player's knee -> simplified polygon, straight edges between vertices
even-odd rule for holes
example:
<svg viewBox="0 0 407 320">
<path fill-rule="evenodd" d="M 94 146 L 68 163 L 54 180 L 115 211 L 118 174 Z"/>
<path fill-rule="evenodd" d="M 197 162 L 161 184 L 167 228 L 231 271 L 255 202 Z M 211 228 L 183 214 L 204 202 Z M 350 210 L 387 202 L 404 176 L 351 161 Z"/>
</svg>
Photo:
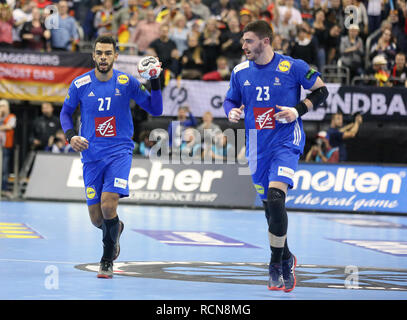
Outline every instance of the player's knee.
<svg viewBox="0 0 407 320">
<path fill-rule="evenodd" d="M 278 223 L 282 221 L 284 219 L 285 211 L 285 192 L 277 188 L 270 188 L 268 189 L 267 198 L 267 203 L 269 214 L 269 221 L 274 223 Z"/>
<path fill-rule="evenodd" d="M 116 215 L 117 206 L 117 202 L 113 200 L 108 200 L 110 199 L 101 202 L 101 208 L 103 215 L 103 217 L 106 219 L 110 219 L 115 217 Z"/>
</svg>

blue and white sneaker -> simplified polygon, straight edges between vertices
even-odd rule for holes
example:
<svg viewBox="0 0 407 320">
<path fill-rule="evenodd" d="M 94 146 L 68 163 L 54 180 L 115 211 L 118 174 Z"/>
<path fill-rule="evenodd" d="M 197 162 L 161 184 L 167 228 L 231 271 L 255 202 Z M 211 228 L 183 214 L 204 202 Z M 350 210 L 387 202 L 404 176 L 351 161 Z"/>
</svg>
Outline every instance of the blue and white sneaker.
<svg viewBox="0 0 407 320">
<path fill-rule="evenodd" d="M 282 260 L 282 271 L 285 288 L 284 291 L 287 292 L 291 292 L 295 287 L 296 283 L 295 268 L 297 264 L 297 259 L 292 253 L 290 258 L 286 260 Z"/>
<path fill-rule="evenodd" d="M 270 264 L 269 267 L 269 274 L 268 289 L 276 291 L 283 290 L 285 289 L 284 281 L 283 277 L 282 268 L 281 262 L 276 264 Z"/>
</svg>

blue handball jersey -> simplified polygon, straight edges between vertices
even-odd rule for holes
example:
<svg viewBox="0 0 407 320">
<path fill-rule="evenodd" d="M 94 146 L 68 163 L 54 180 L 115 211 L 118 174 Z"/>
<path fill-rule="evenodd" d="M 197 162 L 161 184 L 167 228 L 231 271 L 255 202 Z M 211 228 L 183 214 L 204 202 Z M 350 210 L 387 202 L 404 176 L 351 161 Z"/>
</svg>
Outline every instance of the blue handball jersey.
<svg viewBox="0 0 407 320">
<path fill-rule="evenodd" d="M 68 94 L 63 105 L 74 109 L 80 104 L 81 119 L 79 135 L 85 138 L 89 141 L 89 148 L 81 153 L 82 162 L 88 162 L 102 159 L 112 155 L 116 155 L 122 153 L 132 153 L 134 146 L 132 138 L 134 131 L 132 116 L 130 108 L 130 99 L 135 100 L 139 104 L 145 101 L 150 94 L 140 82 L 132 76 L 113 69 L 113 76 L 109 81 L 103 82 L 98 80 L 95 75 L 95 71 L 93 70 L 74 79 L 69 89 Z"/>
<path fill-rule="evenodd" d="M 297 149 L 302 153 L 306 141 L 301 118 L 291 123 L 283 124 L 275 120 L 273 115 L 281 110 L 275 106 L 295 107 L 300 100 L 301 86 L 305 89 L 311 88 L 320 74 L 302 60 L 274 53 L 273 59 L 267 65 L 260 65 L 248 60 L 236 66 L 231 75 L 230 86 L 227 93 L 226 98 L 233 101 L 239 106 L 244 105 L 246 136 L 246 158 L 251 159 L 259 159 L 270 154 L 272 149 L 277 146 L 282 145 Z M 250 131 L 256 134 L 249 134 Z"/>
</svg>

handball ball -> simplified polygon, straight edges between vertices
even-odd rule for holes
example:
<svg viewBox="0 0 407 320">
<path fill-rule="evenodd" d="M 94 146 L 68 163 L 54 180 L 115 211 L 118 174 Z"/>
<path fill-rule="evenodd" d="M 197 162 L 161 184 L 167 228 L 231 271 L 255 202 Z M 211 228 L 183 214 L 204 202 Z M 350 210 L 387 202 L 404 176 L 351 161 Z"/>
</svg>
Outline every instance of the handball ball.
<svg viewBox="0 0 407 320">
<path fill-rule="evenodd" d="M 141 59 L 138 64 L 138 71 L 141 77 L 147 80 L 153 79 L 154 78 L 158 78 L 158 75 L 159 77 L 161 71 L 161 67 L 159 62 L 158 59 L 152 56 L 146 56 Z"/>
</svg>

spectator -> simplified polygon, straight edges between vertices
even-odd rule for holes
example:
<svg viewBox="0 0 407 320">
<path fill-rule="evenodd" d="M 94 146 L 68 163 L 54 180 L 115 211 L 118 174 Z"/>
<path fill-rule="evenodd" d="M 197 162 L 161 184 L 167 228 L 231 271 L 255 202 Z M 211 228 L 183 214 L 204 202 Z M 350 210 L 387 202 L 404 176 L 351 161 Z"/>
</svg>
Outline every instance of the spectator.
<svg viewBox="0 0 407 320">
<path fill-rule="evenodd" d="M 245 0 L 242 6 L 242 10 L 243 9 L 249 10 L 256 19 L 260 16 L 260 14 L 263 4 L 258 1 L 254 0 Z"/>
<path fill-rule="evenodd" d="M 199 40 L 203 50 L 204 62 L 204 68 L 205 72 L 215 71 L 217 67 L 216 64 L 216 59 L 220 53 L 220 37 L 221 33 L 217 26 L 217 20 L 214 18 L 210 18 L 206 23 L 204 30 L 201 35 Z"/>
<path fill-rule="evenodd" d="M 56 132 L 55 136 L 53 135 L 50 136 L 46 147 L 45 150 L 46 151 L 54 153 L 62 153 L 75 152 L 74 150 L 67 141 L 64 133 L 62 129 L 58 129 Z"/>
<path fill-rule="evenodd" d="M 367 9 L 368 21 L 369 29 L 368 27 L 369 33 L 370 34 L 371 34 L 379 28 L 381 23 L 381 16 L 382 6 L 383 0 L 369 0 L 368 2 Z"/>
<path fill-rule="evenodd" d="M 374 78 L 369 80 L 366 84 L 371 85 L 380 86 L 391 86 L 391 82 L 389 80 L 390 76 L 390 72 L 389 72 L 387 67 L 388 63 L 385 57 L 381 55 L 377 55 L 373 60 L 372 63 L 372 67 L 370 67 L 366 73 L 366 75 L 370 78 Z"/>
<path fill-rule="evenodd" d="M 191 29 L 196 20 L 201 19 L 201 16 L 200 16 L 192 11 L 190 2 L 184 1 L 181 6 L 181 10 L 185 17 L 186 17 L 187 22 L 187 26 L 190 30 Z"/>
<path fill-rule="evenodd" d="M 195 132 L 193 128 L 186 128 L 184 132 L 183 133 L 183 137 L 182 142 L 180 148 L 181 154 L 190 158 L 197 159 L 201 159 L 202 157 L 202 148 L 201 141 L 196 137 Z"/>
<path fill-rule="evenodd" d="M 290 10 L 286 10 L 282 11 L 279 11 L 279 19 L 277 25 L 278 32 L 282 37 L 282 38 L 287 40 L 289 41 L 292 39 L 294 39 L 297 33 L 297 29 L 296 24 L 290 22 L 292 17 L 292 11 Z"/>
<path fill-rule="evenodd" d="M 64 51 L 73 51 L 73 45 L 79 41 L 79 36 L 77 28 L 75 19 L 68 14 L 68 4 L 66 0 L 61 0 L 58 4 L 58 10 L 59 14 L 58 17 L 58 21 L 59 27 L 51 29 L 51 45 L 53 50 Z"/>
<path fill-rule="evenodd" d="M 48 6 L 53 4 L 53 1 L 47 0 L 33 0 L 36 4 L 38 9 L 44 9 Z"/>
<path fill-rule="evenodd" d="M 188 48 L 184 52 L 180 60 L 181 70 L 181 77 L 184 79 L 196 80 L 201 78 L 204 72 L 204 59 L 203 50 L 199 43 L 198 37 L 194 34 L 190 34 L 188 38 Z"/>
<path fill-rule="evenodd" d="M 289 44 L 289 40 L 288 42 L 285 38 L 284 40 L 280 34 L 275 34 L 273 38 L 272 47 L 274 52 L 276 52 L 280 54 L 286 55 L 288 54 Z"/>
<path fill-rule="evenodd" d="M 334 148 L 339 147 L 339 161 L 347 161 L 347 153 L 346 146 L 344 141 L 353 138 L 355 138 L 363 121 L 362 115 L 358 114 L 354 117 L 354 122 L 351 123 L 343 127 L 343 114 L 340 112 L 333 114 L 332 117 L 330 127 L 327 133 L 329 138 L 330 145 Z"/>
<path fill-rule="evenodd" d="M 230 80 L 230 76 L 231 74 L 228 62 L 228 61 L 229 60 L 222 56 L 219 56 L 216 60 L 217 68 L 215 71 L 211 71 L 207 73 L 206 73 L 202 76 L 202 80 L 207 81 L 226 81 Z"/>
<path fill-rule="evenodd" d="M 191 127 L 196 127 L 197 123 L 195 118 L 191 112 L 188 106 L 181 106 L 178 110 L 177 120 L 175 122 L 171 122 L 168 128 L 169 142 L 169 146 L 174 150 L 180 148 L 182 140 L 183 134 L 186 128 Z"/>
<path fill-rule="evenodd" d="M 213 122 L 213 117 L 212 112 L 208 111 L 203 114 L 202 118 L 202 122 L 197 128 L 204 143 L 208 144 L 212 144 L 211 143 L 218 132 L 221 132 L 221 127 Z"/>
<path fill-rule="evenodd" d="M 0 141 L 2 149 L 2 194 L 8 196 L 12 195 L 7 191 L 7 186 L 11 165 L 10 160 L 11 162 L 12 153 L 14 145 L 14 132 L 16 125 L 16 116 L 10 112 L 10 107 L 8 101 L 3 99 L 4 100 L 0 100 Z"/>
<path fill-rule="evenodd" d="M 232 68 L 238 64 L 242 59 L 243 54 L 241 42 L 242 34 L 239 25 L 239 21 L 236 17 L 232 17 L 228 19 L 227 23 L 228 29 L 222 34 L 220 38 L 221 48 L 221 54 L 227 58 L 230 66 Z"/>
<path fill-rule="evenodd" d="M 186 26 L 186 19 L 185 17 L 182 13 L 178 13 L 174 18 L 174 24 L 170 29 L 170 39 L 175 42 L 178 51 L 181 56 L 185 50 L 186 50 L 188 46 L 187 41 L 188 43 L 188 36 L 189 30 Z"/>
<path fill-rule="evenodd" d="M 315 143 L 311 147 L 305 158 L 305 162 L 316 162 L 331 163 L 335 163 L 339 162 L 339 147 L 332 148 L 329 142 L 327 134 L 325 131 L 320 131 L 317 136 Z"/>
<path fill-rule="evenodd" d="M 123 6 L 118 10 L 115 12 L 113 12 L 112 27 L 112 34 L 116 36 L 118 32 L 122 25 L 129 25 L 130 21 L 135 14 L 135 17 L 144 18 L 141 16 L 139 17 L 139 9 L 137 5 L 138 0 L 128 0 L 128 4 L 127 6 Z"/>
<path fill-rule="evenodd" d="M 336 64 L 337 61 L 339 56 L 339 49 L 341 38 L 341 29 L 339 25 L 335 24 L 329 28 L 328 34 L 325 46 L 325 50 L 327 58 L 326 61 L 327 64 Z"/>
<path fill-rule="evenodd" d="M 302 20 L 306 22 L 310 25 L 313 25 L 314 21 L 315 14 L 314 13 L 314 9 L 310 7 L 310 1 L 308 0 L 301 0 L 300 3 L 301 10 L 300 8 L 301 16 Z"/>
<path fill-rule="evenodd" d="M 285 0 L 285 5 L 279 6 L 279 10 L 280 22 L 288 19 L 288 24 L 293 25 L 301 25 L 303 22 L 300 11 L 294 7 L 294 0 Z"/>
<path fill-rule="evenodd" d="M 205 159 L 211 159 L 216 161 L 214 162 L 218 162 L 220 159 L 223 162 L 229 159 L 235 159 L 235 149 L 233 145 L 232 147 L 232 144 L 228 142 L 227 136 L 225 135 L 221 132 L 217 132 L 214 138 L 214 144 L 213 142 L 211 148 L 205 148 L 204 151 L 204 155 L 203 155 Z"/>
<path fill-rule="evenodd" d="M 103 9 L 99 10 L 96 14 L 94 20 L 94 25 L 97 30 L 97 34 L 98 36 L 102 35 L 111 36 L 113 35 L 112 29 L 113 15 L 113 0 L 104 0 L 103 5 Z"/>
<path fill-rule="evenodd" d="M 151 149 L 154 145 L 155 143 L 156 142 L 149 139 L 150 135 L 151 132 L 149 130 L 145 130 L 140 133 L 139 140 L 138 148 L 135 149 L 135 154 L 137 154 L 141 155 L 145 157 L 149 157 Z"/>
<path fill-rule="evenodd" d="M 213 15 L 216 16 L 224 17 L 230 10 L 237 10 L 238 8 L 238 4 L 233 0 L 222 0 L 218 1 L 213 1 L 210 7 L 210 10 Z"/>
<path fill-rule="evenodd" d="M 368 26 L 368 17 L 366 8 L 363 2 L 363 0 L 353 0 L 351 4 L 357 8 L 356 13 L 356 21 L 352 22 L 355 24 L 355 23 L 359 26 L 360 30 L 360 36 L 364 39 L 366 39 L 369 33 Z"/>
<path fill-rule="evenodd" d="M 143 56 L 149 45 L 160 37 L 160 28 L 161 24 L 155 21 L 155 14 L 153 9 L 147 9 L 146 15 L 145 19 L 140 21 L 135 29 L 134 34 L 133 34 L 130 42 L 137 45 L 138 53 Z"/>
<path fill-rule="evenodd" d="M 391 71 L 391 77 L 394 78 L 399 78 L 399 80 L 395 80 L 392 82 L 394 87 L 395 86 L 402 86 L 407 87 L 407 74 L 406 57 L 405 53 L 400 52 L 396 55 L 395 59 L 395 63 L 392 68 Z"/>
<path fill-rule="evenodd" d="M 253 14 L 250 10 L 246 9 L 243 8 L 239 13 L 240 19 L 240 26 L 241 32 L 247 24 L 254 20 L 254 18 Z"/>
<path fill-rule="evenodd" d="M 362 69 L 364 54 L 364 48 L 362 39 L 359 36 L 359 26 L 355 24 L 350 26 L 348 32 L 348 36 L 341 36 L 340 49 L 340 58 L 343 66 L 350 68 L 350 77 L 358 76 L 362 74 L 364 70 Z"/>
<path fill-rule="evenodd" d="M 14 24 L 13 29 L 13 46 L 19 48 L 20 48 L 22 44 L 22 40 L 20 34 L 24 24 L 25 23 L 32 20 L 32 16 L 31 13 L 33 8 L 36 8 L 36 2 L 32 1 L 25 3 L 19 0 L 16 3 L 15 8 L 12 13 L 13 17 Z"/>
<path fill-rule="evenodd" d="M 407 52 L 407 40 L 406 23 L 407 11 L 406 6 L 406 2 L 402 2 L 402 9 L 391 11 L 389 15 L 389 20 L 391 27 L 392 35 L 396 40 L 397 48 L 402 52 Z"/>
<path fill-rule="evenodd" d="M 33 120 L 33 128 L 31 138 L 31 148 L 34 150 L 44 150 L 47 146 L 49 140 L 51 136 L 55 136 L 57 131 L 60 127 L 59 118 L 53 114 L 54 110 L 53 105 L 49 102 L 42 102 L 41 109 L 42 115 Z"/>
<path fill-rule="evenodd" d="M 327 11 L 326 16 L 327 20 L 328 28 L 330 28 L 334 25 L 344 26 L 344 11 L 341 4 L 341 0 L 331 0 L 331 6 Z"/>
<path fill-rule="evenodd" d="M 305 60 L 304 61 L 311 65 L 316 66 L 318 61 L 317 58 L 317 48 L 315 43 L 312 39 L 312 35 L 302 26 L 298 26 L 298 36 L 291 50 L 290 54 L 293 58 Z"/>
<path fill-rule="evenodd" d="M 191 0 L 190 2 L 191 10 L 195 15 L 199 16 L 205 21 L 207 21 L 210 17 L 210 11 L 208 7 L 202 3 L 202 0 Z"/>
<path fill-rule="evenodd" d="M 23 41 L 23 48 L 33 50 L 43 51 L 46 49 L 50 52 L 49 40 L 51 36 L 51 31 L 47 30 L 45 26 L 41 21 L 41 14 L 39 8 L 34 8 L 32 11 L 32 20 L 28 22 L 24 23 L 23 27 L 21 31 L 21 37 Z"/>
<path fill-rule="evenodd" d="M 160 34 L 159 38 L 153 41 L 149 46 L 156 52 L 157 56 L 162 63 L 162 68 L 170 70 L 173 74 L 178 75 L 179 73 L 179 66 L 178 62 L 179 58 L 179 53 L 176 46 L 175 42 L 169 38 L 169 29 L 168 25 L 160 25 Z M 163 71 L 160 76 L 161 76 L 163 80 L 164 74 Z"/>
<path fill-rule="evenodd" d="M 325 25 L 325 15 L 324 11 L 321 9 L 316 12 L 315 13 L 315 20 L 313 24 L 313 26 L 314 36 L 317 41 L 318 63 L 318 69 L 322 71 L 324 66 L 326 62 L 326 57 L 325 46 L 327 39 L 327 29 Z"/>
<path fill-rule="evenodd" d="M 12 34 L 13 26 L 13 21 L 12 12 L 10 8 L 7 4 L 0 4 L 0 48 L 7 48 L 12 47 L 13 39 L 13 32 Z"/>
<path fill-rule="evenodd" d="M 388 63 L 388 67 L 395 63 L 394 62 L 395 56 L 397 51 L 397 47 L 396 42 L 392 34 L 391 30 L 387 29 L 385 29 L 382 34 L 377 43 L 374 44 L 371 48 L 370 53 L 370 57 L 371 59 L 376 56 L 379 55 L 384 55 Z"/>
</svg>

